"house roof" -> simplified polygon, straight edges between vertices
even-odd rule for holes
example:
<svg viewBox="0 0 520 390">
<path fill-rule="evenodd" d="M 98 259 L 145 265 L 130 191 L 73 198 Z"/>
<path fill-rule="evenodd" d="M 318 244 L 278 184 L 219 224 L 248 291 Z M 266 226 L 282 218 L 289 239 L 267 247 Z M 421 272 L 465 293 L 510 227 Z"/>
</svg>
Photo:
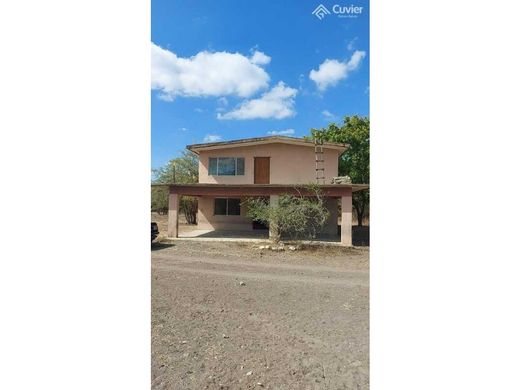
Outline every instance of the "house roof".
<svg viewBox="0 0 520 390">
<path fill-rule="evenodd" d="M 199 154 L 200 151 L 249 146 L 273 143 L 280 143 L 303 146 L 313 147 L 315 146 L 314 141 L 301 138 L 282 136 L 269 136 L 265 137 L 249 138 L 229 141 L 206 143 L 188 145 L 186 148 L 194 153 Z M 339 151 L 342 153 L 348 148 L 347 144 L 328 142 L 323 142 L 323 149 L 334 149 Z"/>
</svg>

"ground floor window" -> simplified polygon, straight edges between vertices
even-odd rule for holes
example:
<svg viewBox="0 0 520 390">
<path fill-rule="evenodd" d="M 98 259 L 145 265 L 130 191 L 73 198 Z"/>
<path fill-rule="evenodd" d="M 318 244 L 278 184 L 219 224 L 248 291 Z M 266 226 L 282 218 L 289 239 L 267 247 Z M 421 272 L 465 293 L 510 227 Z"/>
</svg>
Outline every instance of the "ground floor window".
<svg viewBox="0 0 520 390">
<path fill-rule="evenodd" d="M 214 215 L 240 215 L 240 199 L 236 198 L 215 198 L 214 209 Z"/>
</svg>

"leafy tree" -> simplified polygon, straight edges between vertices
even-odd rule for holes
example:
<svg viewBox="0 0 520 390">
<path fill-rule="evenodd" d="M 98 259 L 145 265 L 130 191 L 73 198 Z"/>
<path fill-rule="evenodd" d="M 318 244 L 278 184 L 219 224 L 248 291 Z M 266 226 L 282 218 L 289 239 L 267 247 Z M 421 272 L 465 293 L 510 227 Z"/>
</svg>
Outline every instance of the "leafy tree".
<svg viewBox="0 0 520 390">
<path fill-rule="evenodd" d="M 350 116 L 345 116 L 341 127 L 333 123 L 326 128 L 320 129 L 311 129 L 311 136 L 306 138 L 316 139 L 324 141 L 344 143 L 349 144 L 349 148 L 341 157 L 339 163 L 339 174 L 349 176 L 353 183 L 364 184 L 369 184 L 370 136 L 370 121 L 368 117 Z M 369 192 L 366 190 L 354 193 L 352 201 L 356 213 L 359 226 L 362 226 L 363 217 L 368 214 L 369 208 Z"/>
<path fill-rule="evenodd" d="M 324 200 L 320 190 L 314 186 L 310 186 L 306 188 L 311 192 L 311 196 L 294 195 L 284 194 L 279 197 L 278 204 L 272 205 L 267 198 L 246 198 L 247 211 L 247 215 L 255 221 L 261 222 L 269 225 L 274 234 L 272 238 L 274 242 L 279 242 L 282 238 L 299 239 L 305 238 L 312 239 L 316 237 L 322 229 L 326 222 L 330 214 L 324 204 Z"/>
<path fill-rule="evenodd" d="M 198 158 L 194 153 L 187 151 L 183 151 L 182 156 L 171 160 L 162 167 L 152 170 L 154 184 L 189 184 L 198 182 Z M 168 210 L 168 201 L 169 195 L 167 186 L 154 187 L 152 187 L 151 202 L 151 209 L 161 214 L 166 214 Z M 180 210 L 185 215 L 186 219 L 189 224 L 196 224 L 197 206 L 197 197 L 182 196 L 180 202 Z"/>
<path fill-rule="evenodd" d="M 164 215 L 168 213 L 169 192 L 167 186 L 162 186 L 158 187 L 154 186 L 151 189 L 151 211 L 159 213 L 160 215 Z"/>
<path fill-rule="evenodd" d="M 163 166 L 152 170 L 152 173 L 154 178 L 153 183 L 168 183 L 189 184 L 198 182 L 198 155 L 186 150 L 182 152 L 181 157 L 173 159 Z"/>
</svg>

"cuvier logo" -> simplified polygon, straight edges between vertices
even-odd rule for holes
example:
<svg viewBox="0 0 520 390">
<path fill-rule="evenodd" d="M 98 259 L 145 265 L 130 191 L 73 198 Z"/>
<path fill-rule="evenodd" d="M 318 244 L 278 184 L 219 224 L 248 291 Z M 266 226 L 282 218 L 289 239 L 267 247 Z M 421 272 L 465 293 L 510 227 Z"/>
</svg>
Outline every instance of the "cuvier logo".
<svg viewBox="0 0 520 390">
<path fill-rule="evenodd" d="M 363 7 L 354 5 L 352 4 L 347 6 L 335 4 L 332 8 L 332 13 L 336 14 L 337 17 L 346 18 L 355 18 L 363 13 Z M 320 20 L 324 19 L 326 15 L 330 15 L 331 13 L 323 4 L 319 4 L 312 13 L 314 15 Z"/>
<path fill-rule="evenodd" d="M 321 20 L 326 16 L 324 15 L 330 14 L 330 11 L 323 5 L 321 4 L 317 6 L 312 13 L 314 15 L 320 20 Z"/>
</svg>

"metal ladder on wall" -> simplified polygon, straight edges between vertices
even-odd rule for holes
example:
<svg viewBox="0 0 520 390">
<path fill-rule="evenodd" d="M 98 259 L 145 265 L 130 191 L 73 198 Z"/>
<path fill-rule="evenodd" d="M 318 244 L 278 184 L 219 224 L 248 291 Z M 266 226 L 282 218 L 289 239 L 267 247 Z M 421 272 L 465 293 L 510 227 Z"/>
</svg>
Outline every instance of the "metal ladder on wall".
<svg viewBox="0 0 520 390">
<path fill-rule="evenodd" d="M 314 141 L 315 147 L 315 151 L 316 173 L 316 184 L 325 184 L 325 171 L 324 162 L 323 141 L 321 140 L 315 139 Z"/>
</svg>

